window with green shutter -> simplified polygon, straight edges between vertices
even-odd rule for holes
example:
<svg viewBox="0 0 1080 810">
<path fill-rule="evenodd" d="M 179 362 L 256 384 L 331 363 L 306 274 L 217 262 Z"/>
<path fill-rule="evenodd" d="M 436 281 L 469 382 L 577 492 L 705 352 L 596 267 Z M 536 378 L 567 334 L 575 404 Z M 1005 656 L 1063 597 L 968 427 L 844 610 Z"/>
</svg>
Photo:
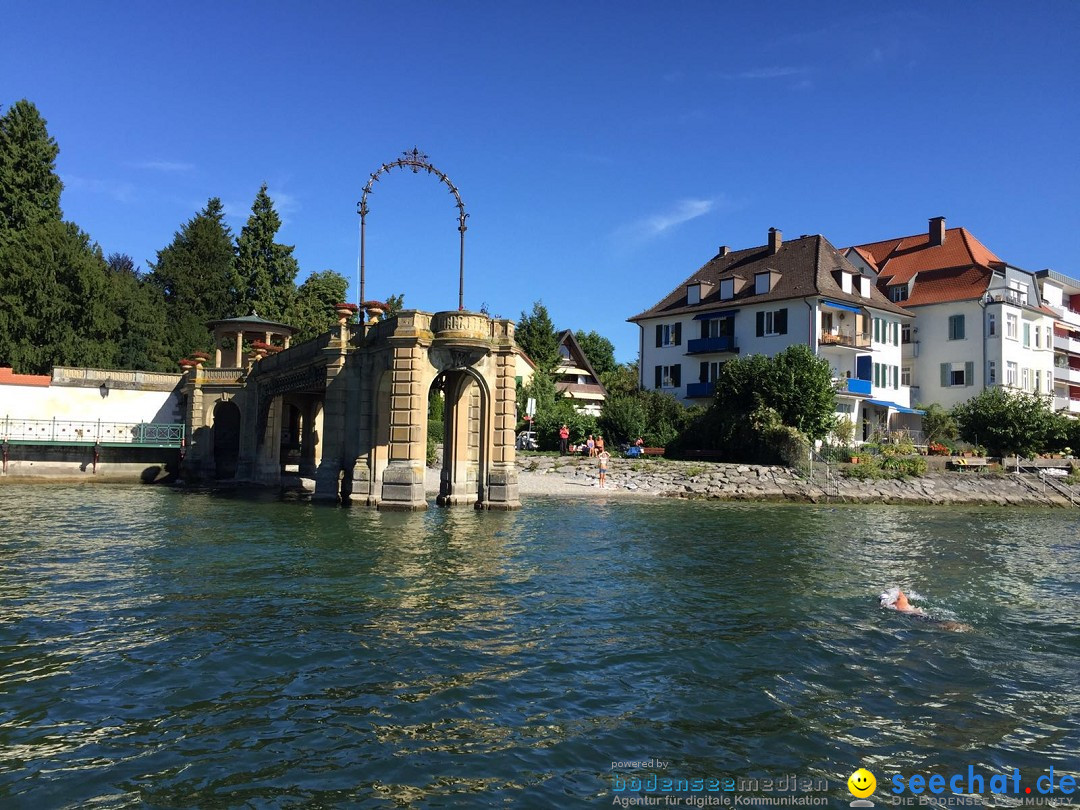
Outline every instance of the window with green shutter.
<svg viewBox="0 0 1080 810">
<path fill-rule="evenodd" d="M 965 338 L 965 326 L 963 314 L 949 316 L 948 325 L 948 340 L 961 340 Z"/>
</svg>

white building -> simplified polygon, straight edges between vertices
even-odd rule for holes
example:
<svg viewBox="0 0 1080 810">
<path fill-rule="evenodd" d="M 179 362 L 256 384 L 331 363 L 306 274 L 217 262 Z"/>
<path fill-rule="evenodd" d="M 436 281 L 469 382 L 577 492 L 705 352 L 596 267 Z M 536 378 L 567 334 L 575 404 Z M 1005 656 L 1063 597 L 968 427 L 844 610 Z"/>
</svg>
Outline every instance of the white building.
<svg viewBox="0 0 1080 810">
<path fill-rule="evenodd" d="M 1043 302 L 1059 319 L 1055 325 L 1053 344 L 1054 352 L 1054 408 L 1074 416 L 1080 416 L 1080 281 L 1051 270 L 1042 270 L 1035 274 L 1040 280 Z"/>
<path fill-rule="evenodd" d="M 876 276 L 878 285 L 888 298 L 916 316 L 913 326 L 903 333 L 902 378 L 910 383 L 915 402 L 952 407 L 976 395 L 989 386 L 1002 385 L 1048 396 L 1054 392 L 1054 312 L 1042 304 L 1034 274 L 1003 262 L 963 228 L 946 229 L 944 217 L 931 218 L 928 233 L 850 247 L 845 254 L 861 272 Z"/>
<path fill-rule="evenodd" d="M 734 252 L 723 246 L 717 255 L 649 309 L 628 320 L 641 326 L 639 357 L 640 386 L 667 391 L 685 403 L 709 403 L 721 365 L 736 356 L 754 354 L 774 355 L 794 344 L 804 344 L 829 362 L 839 389 L 838 411 L 862 427 L 862 439 L 879 427 L 893 428 L 910 425 L 910 389 L 901 374 L 901 335 L 912 316 L 882 295 L 869 275 L 862 274 L 820 234 L 784 242 L 779 230 L 770 229 L 768 244 Z"/>
</svg>

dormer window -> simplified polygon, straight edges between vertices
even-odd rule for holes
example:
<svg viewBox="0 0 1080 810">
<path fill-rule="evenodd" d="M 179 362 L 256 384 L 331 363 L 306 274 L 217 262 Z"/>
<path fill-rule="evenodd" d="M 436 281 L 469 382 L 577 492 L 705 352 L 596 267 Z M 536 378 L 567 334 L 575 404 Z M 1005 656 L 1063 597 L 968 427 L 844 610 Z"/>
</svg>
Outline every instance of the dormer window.
<svg viewBox="0 0 1080 810">
<path fill-rule="evenodd" d="M 860 274 L 859 279 L 859 293 L 862 298 L 870 298 L 871 278 Z"/>
<path fill-rule="evenodd" d="M 731 278 L 720 280 L 720 296 L 721 300 L 731 300 L 734 296 L 734 279 Z"/>
<path fill-rule="evenodd" d="M 755 274 L 755 294 L 759 295 L 764 294 L 769 292 L 771 287 L 771 274 L 768 272 L 764 272 Z"/>
<path fill-rule="evenodd" d="M 840 272 L 841 288 L 844 293 L 851 294 L 852 290 L 852 274 L 845 272 Z"/>
<path fill-rule="evenodd" d="M 709 294 L 712 288 L 712 284 L 702 281 L 694 281 L 687 285 L 687 305 L 693 305 L 700 304 L 703 299 Z"/>
<path fill-rule="evenodd" d="M 890 301 L 896 303 L 904 301 L 908 299 L 908 288 L 907 284 L 888 286 L 889 297 Z"/>
</svg>

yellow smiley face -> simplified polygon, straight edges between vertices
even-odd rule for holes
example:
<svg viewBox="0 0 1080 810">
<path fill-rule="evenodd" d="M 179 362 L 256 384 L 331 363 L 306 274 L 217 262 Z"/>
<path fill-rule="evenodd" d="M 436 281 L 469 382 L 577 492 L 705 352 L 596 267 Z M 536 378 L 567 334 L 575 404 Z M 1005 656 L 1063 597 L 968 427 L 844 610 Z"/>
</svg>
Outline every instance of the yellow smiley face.
<svg viewBox="0 0 1080 810">
<path fill-rule="evenodd" d="M 848 783 L 849 791 L 855 796 L 859 798 L 864 798 L 872 794 L 876 788 L 876 779 L 873 774 L 864 768 L 860 768 L 849 776 Z"/>
</svg>

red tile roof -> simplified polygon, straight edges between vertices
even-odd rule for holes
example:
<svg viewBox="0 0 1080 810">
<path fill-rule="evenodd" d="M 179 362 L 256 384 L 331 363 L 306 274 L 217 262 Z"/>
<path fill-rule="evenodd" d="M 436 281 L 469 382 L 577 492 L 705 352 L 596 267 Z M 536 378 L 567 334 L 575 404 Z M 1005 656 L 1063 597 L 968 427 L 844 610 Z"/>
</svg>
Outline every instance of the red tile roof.
<svg viewBox="0 0 1080 810">
<path fill-rule="evenodd" d="M 987 292 L 994 269 L 1003 267 L 1005 263 L 964 228 L 948 228 L 942 245 L 931 245 L 929 233 L 925 233 L 855 246 L 850 248 L 879 272 L 879 285 L 883 288 L 893 285 L 908 284 L 914 279 L 910 296 L 902 303 L 905 307 L 978 298 Z"/>
<path fill-rule="evenodd" d="M 905 283 L 918 273 L 930 270 L 967 267 L 975 265 L 990 268 L 1004 263 L 964 228 L 948 228 L 945 233 L 945 241 L 941 246 L 930 245 L 928 233 L 855 246 L 855 250 L 876 268 L 883 279 L 892 284 Z"/>
<path fill-rule="evenodd" d="M 48 387 L 51 383 L 51 377 L 48 375 L 33 375 L 17 374 L 9 367 L 0 368 L 0 384 L 6 384 L 21 385 L 39 387 Z"/>
<path fill-rule="evenodd" d="M 902 304 L 907 307 L 946 302 L 977 299 L 984 295 L 989 287 L 992 271 L 987 268 L 971 266 L 963 268 L 951 268 L 920 273 L 909 297 Z"/>
</svg>

